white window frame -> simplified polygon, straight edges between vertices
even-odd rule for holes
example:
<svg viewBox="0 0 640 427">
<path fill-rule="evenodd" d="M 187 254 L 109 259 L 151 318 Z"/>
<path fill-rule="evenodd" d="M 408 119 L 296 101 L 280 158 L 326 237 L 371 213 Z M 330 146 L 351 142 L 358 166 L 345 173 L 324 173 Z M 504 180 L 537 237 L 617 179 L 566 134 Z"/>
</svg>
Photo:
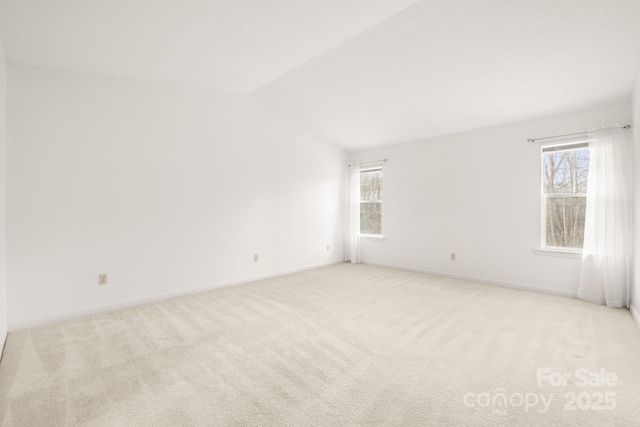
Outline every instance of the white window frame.
<svg viewBox="0 0 640 427">
<path fill-rule="evenodd" d="M 582 254 L 583 248 L 555 246 L 547 245 L 546 239 L 547 213 L 547 198 L 586 197 L 586 193 L 559 193 L 551 195 L 545 193 L 544 185 L 545 169 L 545 165 L 544 160 L 545 150 L 554 147 L 561 149 L 565 147 L 575 146 L 575 148 L 566 148 L 567 151 L 588 148 L 591 140 L 587 139 L 581 140 L 576 140 L 559 143 L 547 143 L 541 145 L 540 154 L 541 163 L 540 166 L 540 184 L 541 206 L 541 219 L 540 242 L 540 249 L 535 251 L 536 253 L 543 254 L 544 252 L 574 255 L 579 256 Z"/>
<path fill-rule="evenodd" d="M 383 209 L 383 199 L 379 199 L 375 200 L 368 200 L 366 201 L 360 200 L 360 207 L 364 203 L 380 203 L 380 209 L 381 215 L 380 234 L 369 234 L 359 233 L 359 237 L 370 238 L 382 238 L 384 237 L 382 233 L 383 229 L 382 217 Z M 383 165 L 373 165 L 375 166 L 370 166 L 359 169 L 359 178 L 362 173 L 379 170 L 384 178 Z"/>
</svg>

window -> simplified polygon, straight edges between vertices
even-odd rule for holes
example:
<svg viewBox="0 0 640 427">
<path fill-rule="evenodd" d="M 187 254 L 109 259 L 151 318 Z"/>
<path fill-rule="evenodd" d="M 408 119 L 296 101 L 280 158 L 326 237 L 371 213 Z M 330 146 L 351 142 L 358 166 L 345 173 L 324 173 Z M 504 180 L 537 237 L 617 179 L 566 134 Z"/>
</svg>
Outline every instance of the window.
<svg viewBox="0 0 640 427">
<path fill-rule="evenodd" d="M 543 211 L 542 220 L 542 247 L 578 250 L 583 247 L 586 203 L 587 180 L 589 168 L 589 156 L 588 141 L 563 145 L 547 146 L 542 148 Z"/>
<path fill-rule="evenodd" d="M 360 172 L 360 233 L 364 235 L 382 235 L 382 179 L 383 175 L 381 166 L 374 168 L 362 169 Z"/>
</svg>

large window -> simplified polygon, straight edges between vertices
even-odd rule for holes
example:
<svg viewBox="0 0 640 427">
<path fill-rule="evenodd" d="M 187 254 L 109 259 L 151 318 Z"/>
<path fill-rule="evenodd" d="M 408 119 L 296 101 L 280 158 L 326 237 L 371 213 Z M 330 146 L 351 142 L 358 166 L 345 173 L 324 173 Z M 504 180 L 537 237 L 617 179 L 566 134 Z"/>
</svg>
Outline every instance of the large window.
<svg viewBox="0 0 640 427">
<path fill-rule="evenodd" d="M 362 169 L 360 172 L 360 233 L 364 235 L 382 235 L 382 179 L 383 175 L 381 166 L 374 168 Z"/>
<path fill-rule="evenodd" d="M 587 180 L 589 168 L 589 151 L 587 142 L 542 147 L 543 211 L 542 246 L 550 248 L 562 248 L 574 250 L 579 250 L 583 247 L 586 203 Z"/>
</svg>

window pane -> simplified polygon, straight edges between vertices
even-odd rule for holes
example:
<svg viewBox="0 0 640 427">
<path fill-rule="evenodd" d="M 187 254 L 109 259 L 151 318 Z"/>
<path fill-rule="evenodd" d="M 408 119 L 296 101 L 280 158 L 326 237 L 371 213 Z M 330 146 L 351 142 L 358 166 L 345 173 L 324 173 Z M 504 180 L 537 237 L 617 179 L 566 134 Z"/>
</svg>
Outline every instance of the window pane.
<svg viewBox="0 0 640 427">
<path fill-rule="evenodd" d="M 381 229 L 381 203 L 362 202 L 360 205 L 360 230 L 361 234 L 382 234 Z"/>
<path fill-rule="evenodd" d="M 360 172 L 360 200 L 382 200 L 382 169 L 376 169 Z"/>
<path fill-rule="evenodd" d="M 584 231 L 586 204 L 586 197 L 547 197 L 546 202 L 546 242 L 547 246 L 582 248 L 584 237 Z"/>
<path fill-rule="evenodd" d="M 589 151 L 586 149 L 580 149 L 565 151 L 544 153 L 544 194 L 565 193 L 573 194 L 578 193 L 586 193 L 588 171 L 589 167 Z"/>
</svg>

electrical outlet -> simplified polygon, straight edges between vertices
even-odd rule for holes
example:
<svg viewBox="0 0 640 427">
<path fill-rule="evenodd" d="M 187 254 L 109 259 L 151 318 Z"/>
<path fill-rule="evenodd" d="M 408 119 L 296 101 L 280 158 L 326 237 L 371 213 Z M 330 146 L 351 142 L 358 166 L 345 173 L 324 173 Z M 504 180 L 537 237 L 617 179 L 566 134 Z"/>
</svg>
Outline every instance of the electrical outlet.
<svg viewBox="0 0 640 427">
<path fill-rule="evenodd" d="M 450 255 L 450 259 L 453 261 L 457 260 L 456 259 L 456 253 L 451 253 Z"/>
<path fill-rule="evenodd" d="M 254 262 L 258 262 L 259 260 L 259 254 L 254 254 Z"/>
<path fill-rule="evenodd" d="M 102 273 L 104 274 L 99 274 L 99 278 L 98 283 L 100 285 L 107 285 L 108 282 L 107 277 L 107 273 Z"/>
<path fill-rule="evenodd" d="M 330 251 L 330 245 L 326 245 L 326 251 Z"/>
</svg>

